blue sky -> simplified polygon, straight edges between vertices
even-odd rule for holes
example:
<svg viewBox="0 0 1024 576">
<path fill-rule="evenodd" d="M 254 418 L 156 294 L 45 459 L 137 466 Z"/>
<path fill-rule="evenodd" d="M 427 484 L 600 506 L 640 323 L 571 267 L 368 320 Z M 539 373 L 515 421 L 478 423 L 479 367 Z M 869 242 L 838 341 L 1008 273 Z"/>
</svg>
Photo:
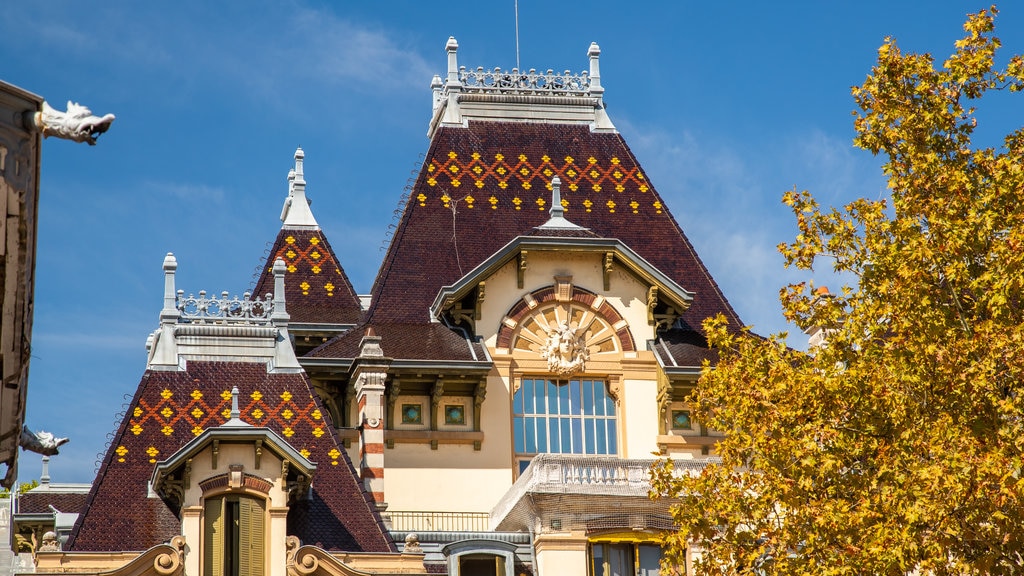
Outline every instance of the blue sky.
<svg viewBox="0 0 1024 576">
<path fill-rule="evenodd" d="M 162 298 L 162 258 L 169 250 L 177 254 L 179 288 L 240 294 L 249 288 L 276 234 L 294 149 L 302 145 L 312 208 L 358 292 L 368 293 L 404 194 L 426 151 L 432 75 L 446 70 L 444 46 L 449 34 L 458 38 L 461 65 L 510 68 L 517 62 L 513 2 L 342 2 L 233 0 L 162 3 L 66 1 L 38 2 L 14 17 L 0 19 L 1 79 L 43 96 L 58 109 L 71 99 L 118 118 L 95 148 L 49 138 L 43 145 L 35 317 L 27 419 L 29 426 L 73 438 L 50 463 L 54 482 L 88 482 L 145 369 L 145 338 L 156 326 Z M 851 86 L 863 81 L 885 36 L 894 35 L 905 50 L 948 55 L 966 14 L 986 6 L 969 2 L 813 1 L 640 2 L 519 0 L 520 61 L 523 68 L 584 70 L 590 41 L 601 44 L 601 72 L 609 113 L 706 264 L 745 322 L 764 334 L 789 329 L 778 310 L 777 289 L 804 276 L 784 269 L 774 246 L 794 236 L 793 218 L 778 200 L 792 187 L 811 190 L 825 206 L 886 194 L 877 159 L 852 148 Z M 992 139 L 1024 124 L 1024 110 L 1001 96 L 981 111 L 980 135 Z M 1024 6 L 1006 4 L 996 22 L 1004 56 L 1024 52 Z M 21 481 L 39 476 L 38 456 L 28 453 L 21 459 Z M 803 348 L 806 337 L 795 332 L 789 342 Z"/>
</svg>

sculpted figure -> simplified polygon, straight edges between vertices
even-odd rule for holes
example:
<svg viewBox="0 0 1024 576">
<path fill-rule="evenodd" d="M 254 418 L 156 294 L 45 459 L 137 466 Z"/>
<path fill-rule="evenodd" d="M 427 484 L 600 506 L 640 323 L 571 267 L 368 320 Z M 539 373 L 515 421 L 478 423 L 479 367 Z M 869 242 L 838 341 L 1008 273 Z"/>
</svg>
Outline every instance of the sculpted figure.
<svg viewBox="0 0 1024 576">
<path fill-rule="evenodd" d="M 51 107 L 47 102 L 43 102 L 41 112 L 37 112 L 34 116 L 34 123 L 45 137 L 53 136 L 78 142 L 85 142 L 91 145 L 95 145 L 97 137 L 108 130 L 115 118 L 114 114 L 107 114 L 102 117 L 93 116 L 90 109 L 74 102 L 68 101 L 66 113 Z"/>
<path fill-rule="evenodd" d="M 24 425 L 19 438 L 19 444 L 23 449 L 49 456 L 56 455 L 60 446 L 68 442 L 70 438 L 56 438 L 52 433 L 41 431 L 37 433 L 30 430 Z"/>
<path fill-rule="evenodd" d="M 547 332 L 547 340 L 541 351 L 541 356 L 547 360 L 549 370 L 553 373 L 561 375 L 570 375 L 583 371 L 585 363 L 589 356 L 588 351 L 582 341 L 582 337 L 577 335 L 568 322 L 563 321 Z"/>
</svg>

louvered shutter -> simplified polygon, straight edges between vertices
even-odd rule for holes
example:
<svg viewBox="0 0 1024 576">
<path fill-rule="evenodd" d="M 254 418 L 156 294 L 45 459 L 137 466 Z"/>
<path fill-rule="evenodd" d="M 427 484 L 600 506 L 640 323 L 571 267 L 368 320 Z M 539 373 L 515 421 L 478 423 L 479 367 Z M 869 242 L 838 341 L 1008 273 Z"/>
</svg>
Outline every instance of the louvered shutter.
<svg viewBox="0 0 1024 576">
<path fill-rule="evenodd" d="M 223 576 L 224 556 L 224 524 L 223 497 L 204 501 L 204 567 L 203 576 Z"/>
<path fill-rule="evenodd" d="M 264 502 L 258 499 L 242 497 L 239 501 L 239 547 L 238 556 L 239 574 L 247 576 L 264 576 L 266 555 L 265 548 L 265 519 Z"/>
</svg>

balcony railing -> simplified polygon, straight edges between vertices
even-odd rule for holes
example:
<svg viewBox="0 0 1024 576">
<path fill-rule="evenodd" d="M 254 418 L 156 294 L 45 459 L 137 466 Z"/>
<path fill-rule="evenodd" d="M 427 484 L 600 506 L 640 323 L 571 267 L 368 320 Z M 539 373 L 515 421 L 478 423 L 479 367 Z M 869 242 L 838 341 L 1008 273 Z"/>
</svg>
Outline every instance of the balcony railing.
<svg viewBox="0 0 1024 576">
<path fill-rule="evenodd" d="M 467 512 L 430 512 L 388 511 L 392 525 L 391 529 L 397 531 L 448 531 L 471 532 L 488 531 L 489 513 Z"/>
</svg>

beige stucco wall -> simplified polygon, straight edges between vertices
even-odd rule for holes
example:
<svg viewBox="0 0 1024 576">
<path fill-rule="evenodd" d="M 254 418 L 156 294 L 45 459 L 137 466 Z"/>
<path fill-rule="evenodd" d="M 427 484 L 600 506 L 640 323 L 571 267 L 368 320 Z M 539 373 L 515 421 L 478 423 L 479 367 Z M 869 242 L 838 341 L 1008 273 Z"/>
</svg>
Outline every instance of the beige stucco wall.
<svg viewBox="0 0 1024 576">
<path fill-rule="evenodd" d="M 584 534 L 564 533 L 549 533 L 536 536 L 535 543 L 535 573 L 541 576 L 556 575 L 580 575 L 587 574 L 587 540 Z"/>
</svg>

